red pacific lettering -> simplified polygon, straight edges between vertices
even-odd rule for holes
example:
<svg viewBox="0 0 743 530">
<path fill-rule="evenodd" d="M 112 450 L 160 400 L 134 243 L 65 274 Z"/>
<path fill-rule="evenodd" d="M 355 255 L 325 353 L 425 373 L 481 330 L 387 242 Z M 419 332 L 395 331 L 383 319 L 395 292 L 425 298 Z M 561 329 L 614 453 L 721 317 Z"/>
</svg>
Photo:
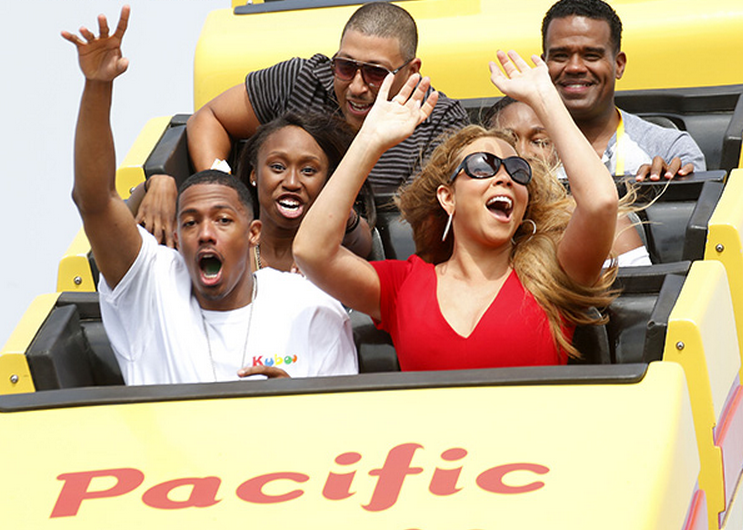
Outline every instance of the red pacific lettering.
<svg viewBox="0 0 743 530">
<path fill-rule="evenodd" d="M 263 366 L 262 357 L 263 356 L 254 356 L 253 358 L 253 362 L 252 366 Z"/>
<path fill-rule="evenodd" d="M 531 492 L 541 488 L 545 485 L 544 482 L 538 481 L 520 486 L 512 486 L 508 485 L 503 482 L 504 477 L 509 473 L 516 471 L 528 471 L 542 475 L 549 472 L 549 468 L 538 464 L 520 463 L 516 463 L 493 467 L 485 471 L 478 476 L 476 480 L 477 485 L 482 489 L 493 493 L 514 494 Z"/>
<path fill-rule="evenodd" d="M 463 488 L 457 488 L 457 483 L 463 466 L 452 469 L 442 469 L 438 467 L 435 470 L 428 490 L 433 494 L 442 496 L 451 495 L 461 490 Z M 460 448 L 453 448 L 441 453 L 441 459 L 448 461 L 453 461 L 460 460 L 467 455 L 467 450 Z"/>
<path fill-rule="evenodd" d="M 270 482 L 280 480 L 291 480 L 298 483 L 303 483 L 309 480 L 309 476 L 301 473 L 285 472 L 280 472 L 276 473 L 271 473 L 255 477 L 246 481 L 239 486 L 236 492 L 237 496 L 243 500 L 249 502 L 261 504 L 269 504 L 290 501 L 304 494 L 304 490 L 298 489 L 279 495 L 268 495 L 263 492 L 264 486 Z"/>
<path fill-rule="evenodd" d="M 51 514 L 50 518 L 73 516 L 77 514 L 83 500 L 121 496 L 137 488 L 144 480 L 144 474 L 139 470 L 132 468 L 116 468 L 105 470 L 62 474 L 57 477 L 58 480 L 63 480 L 64 484 Z M 112 477 L 116 479 L 116 483 L 107 490 L 88 491 L 92 479 L 98 477 Z"/>
<path fill-rule="evenodd" d="M 381 511 L 387 509 L 396 503 L 403 483 L 407 475 L 422 473 L 423 469 L 419 467 L 410 468 L 410 464 L 415 451 L 424 446 L 414 443 L 400 444 L 390 450 L 382 468 L 370 470 L 369 475 L 379 477 L 370 501 L 368 505 L 361 506 L 368 511 Z"/>
<path fill-rule="evenodd" d="M 342 500 L 356 494 L 350 491 L 351 485 L 355 475 L 355 471 L 351 471 L 353 472 L 340 474 L 330 472 L 327 479 L 322 492 L 323 496 L 330 500 Z M 336 457 L 335 462 L 340 465 L 351 465 L 357 463 L 361 458 L 361 454 L 354 452 L 347 452 Z"/>
<path fill-rule="evenodd" d="M 145 492 L 142 498 L 143 502 L 150 507 L 162 509 L 178 509 L 190 507 L 207 507 L 212 506 L 220 502 L 216 497 L 221 481 L 218 477 L 205 477 L 201 478 L 186 478 L 173 480 L 161 483 L 151 488 Z M 181 501 L 175 501 L 169 498 L 168 494 L 174 489 L 183 486 L 191 486 L 191 491 L 188 499 Z"/>
</svg>

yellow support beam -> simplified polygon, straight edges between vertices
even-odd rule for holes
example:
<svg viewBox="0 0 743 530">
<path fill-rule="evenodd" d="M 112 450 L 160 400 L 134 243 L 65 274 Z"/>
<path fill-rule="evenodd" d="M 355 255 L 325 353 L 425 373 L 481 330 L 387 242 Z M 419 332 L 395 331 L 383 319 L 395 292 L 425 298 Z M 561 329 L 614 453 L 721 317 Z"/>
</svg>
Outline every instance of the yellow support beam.
<svg viewBox="0 0 743 530">
<path fill-rule="evenodd" d="M 96 281 L 93 277 L 88 258 L 90 250 L 90 245 L 83 229 L 81 228 L 75 237 L 62 258 L 59 263 L 58 269 L 57 284 L 56 288 L 58 292 L 69 291 L 76 291 L 91 292 L 96 290 Z"/>
<path fill-rule="evenodd" d="M 709 221 L 707 243 L 705 249 L 705 260 L 713 260 L 720 261 L 725 268 L 730 289 L 737 328 L 738 345 L 743 345 L 743 200 L 743 169 L 739 168 L 732 171 L 728 179 L 724 192 Z M 740 352 L 741 363 L 743 366 L 743 352 Z M 739 374 L 743 382 L 743 367 Z"/>
<path fill-rule="evenodd" d="M 33 382 L 25 355 L 19 354 L 0 354 L 0 395 L 35 392 L 35 388 Z"/>
<path fill-rule="evenodd" d="M 145 180 L 144 166 L 147 159 L 169 125 L 171 116 L 152 118 L 145 125 L 116 172 L 116 185 L 117 191 L 122 198 L 127 199 L 134 188 Z"/>
<path fill-rule="evenodd" d="M 0 352 L 0 395 L 16 393 L 34 392 L 35 389 L 26 358 L 25 354 L 35 337 L 38 331 L 55 305 L 60 293 L 39 295 L 33 300 L 23 317 L 14 330 Z"/>
<path fill-rule="evenodd" d="M 663 358 L 663 362 L 677 362 L 684 369 L 689 390 L 701 465 L 698 485 L 706 492 L 709 529 L 719 529 L 718 516 L 726 507 L 721 448 L 715 445 L 713 430 L 722 414 L 727 397 L 737 381 L 736 377 L 741 366 L 735 321 L 725 268 L 717 261 L 696 261 L 693 265 L 670 316 Z"/>
</svg>

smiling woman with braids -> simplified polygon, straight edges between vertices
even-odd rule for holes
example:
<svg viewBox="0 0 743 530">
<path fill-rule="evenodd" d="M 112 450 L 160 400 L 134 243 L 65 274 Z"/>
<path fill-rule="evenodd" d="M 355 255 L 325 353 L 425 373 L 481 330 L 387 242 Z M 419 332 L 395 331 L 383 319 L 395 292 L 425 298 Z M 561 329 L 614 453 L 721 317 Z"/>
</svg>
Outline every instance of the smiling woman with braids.
<svg viewBox="0 0 743 530">
<path fill-rule="evenodd" d="M 391 79 L 386 79 L 373 108 L 338 169 L 306 217 L 294 241 L 294 254 L 298 264 L 311 280 L 346 305 L 369 314 L 392 335 L 402 370 L 421 370 L 559 364 L 577 353 L 570 343 L 575 325 L 590 322 L 586 309 L 609 302 L 608 290 L 615 268 L 602 273 L 602 265 L 612 246 L 617 216 L 617 190 L 610 175 L 570 117 L 551 82 L 545 64 L 535 55 L 532 69 L 516 54 L 497 53 L 506 74 L 491 62 L 492 82 L 503 92 L 529 104 L 543 122 L 563 162 L 571 186 L 572 199 L 544 166 L 531 166 L 518 156 L 508 135 L 470 126 L 441 143 L 420 175 L 401 193 L 399 202 L 403 215 L 413 227 L 418 252 L 407 261 L 363 262 L 341 247 L 345 220 L 363 180 L 380 154 L 406 137 L 429 114 L 436 102 L 436 94 L 423 101 L 430 81 L 413 76 L 395 98 L 386 101 Z"/>
</svg>

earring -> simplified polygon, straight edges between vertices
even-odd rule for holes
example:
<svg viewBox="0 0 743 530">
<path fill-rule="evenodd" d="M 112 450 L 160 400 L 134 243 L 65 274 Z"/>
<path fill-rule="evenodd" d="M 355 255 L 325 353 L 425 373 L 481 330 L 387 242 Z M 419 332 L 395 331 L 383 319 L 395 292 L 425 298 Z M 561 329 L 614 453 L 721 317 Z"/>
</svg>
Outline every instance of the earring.
<svg viewBox="0 0 743 530">
<path fill-rule="evenodd" d="M 532 231 L 531 236 L 535 235 L 537 231 L 537 226 L 535 222 L 533 220 L 529 219 L 526 219 L 522 221 L 522 225 L 523 224 L 527 222 L 531 223 L 533 228 Z"/>
<path fill-rule="evenodd" d="M 257 181 L 253 180 L 252 179 L 251 184 L 254 187 L 256 187 L 256 182 Z"/>
<path fill-rule="evenodd" d="M 537 226 L 535 222 L 530 219 L 526 219 L 522 221 L 521 225 L 528 222 L 532 224 L 532 232 L 527 239 L 529 239 L 535 235 L 537 231 Z M 517 243 L 512 236 L 511 241 L 513 245 L 516 245 Z"/>
<path fill-rule="evenodd" d="M 453 213 L 450 213 L 443 234 L 442 239 L 443 243 L 446 239 L 452 224 Z"/>
</svg>

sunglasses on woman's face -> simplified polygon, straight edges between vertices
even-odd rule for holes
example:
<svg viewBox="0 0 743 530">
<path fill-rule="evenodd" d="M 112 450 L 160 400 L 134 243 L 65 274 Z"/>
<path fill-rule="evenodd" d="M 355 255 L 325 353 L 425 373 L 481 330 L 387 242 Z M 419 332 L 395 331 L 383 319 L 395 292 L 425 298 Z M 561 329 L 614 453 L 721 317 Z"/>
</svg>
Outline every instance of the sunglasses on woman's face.
<svg viewBox="0 0 743 530">
<path fill-rule="evenodd" d="M 388 74 L 396 74 L 411 61 L 409 60 L 395 70 L 390 70 L 382 66 L 375 64 L 362 62 L 344 58 L 333 57 L 332 62 L 332 69 L 335 76 L 342 81 L 351 81 L 355 76 L 357 71 L 361 71 L 362 78 L 366 84 L 377 89 L 382 83 Z"/>
<path fill-rule="evenodd" d="M 485 179 L 490 178 L 496 175 L 502 165 L 513 181 L 522 185 L 526 185 L 531 181 L 532 175 L 531 168 L 528 162 L 524 159 L 520 157 L 514 156 L 503 159 L 493 154 L 485 152 L 478 152 L 467 155 L 451 176 L 450 181 L 453 181 L 462 170 L 470 177 L 476 179 Z"/>
</svg>

